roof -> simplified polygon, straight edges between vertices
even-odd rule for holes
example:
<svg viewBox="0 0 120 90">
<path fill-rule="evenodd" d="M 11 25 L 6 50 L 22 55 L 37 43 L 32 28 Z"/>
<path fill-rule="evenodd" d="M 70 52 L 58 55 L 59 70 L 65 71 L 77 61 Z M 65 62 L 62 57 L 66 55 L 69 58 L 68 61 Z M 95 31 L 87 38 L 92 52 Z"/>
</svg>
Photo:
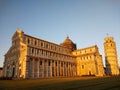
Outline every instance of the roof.
<svg viewBox="0 0 120 90">
<path fill-rule="evenodd" d="M 66 38 L 63 43 L 64 44 L 75 44 L 71 41 L 73 40 L 70 40 L 68 34 Z"/>
</svg>

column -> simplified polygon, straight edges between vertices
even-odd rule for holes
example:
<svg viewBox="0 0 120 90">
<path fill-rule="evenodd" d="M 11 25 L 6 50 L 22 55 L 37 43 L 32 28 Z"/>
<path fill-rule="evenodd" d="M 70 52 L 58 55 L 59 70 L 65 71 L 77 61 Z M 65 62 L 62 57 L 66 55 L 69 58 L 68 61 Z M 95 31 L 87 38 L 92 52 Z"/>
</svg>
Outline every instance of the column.
<svg viewBox="0 0 120 90">
<path fill-rule="evenodd" d="M 67 76 L 69 76 L 69 63 L 67 61 Z"/>
<path fill-rule="evenodd" d="M 32 62 L 33 62 L 32 58 L 30 58 L 29 63 L 29 75 L 28 73 L 29 78 L 32 78 L 32 70 L 33 66 Z"/>
<path fill-rule="evenodd" d="M 75 76 L 77 76 L 77 65 L 76 64 L 74 65 L 75 71 Z"/>
<path fill-rule="evenodd" d="M 39 67 L 40 65 L 39 61 L 40 62 L 39 58 L 38 57 L 37 64 L 37 78 L 39 78 L 40 72 L 39 73 L 40 69 Z"/>
<path fill-rule="evenodd" d="M 65 69 L 65 65 L 66 65 L 64 61 L 64 76 L 66 76 L 66 74 L 65 71 L 66 73 Z"/>
<path fill-rule="evenodd" d="M 33 57 L 32 64 L 32 78 L 34 78 L 34 59 Z"/>
<path fill-rule="evenodd" d="M 26 67 L 26 78 L 30 77 L 29 76 L 29 64 L 30 66 L 29 62 L 29 58 L 27 56 Z M 21 68 L 20 67 L 20 70 L 18 66 L 19 72 L 18 73 L 18 77 L 20 77 L 20 75 L 21 73 L 20 74 L 21 70 L 20 72 Z"/>
<path fill-rule="evenodd" d="M 56 59 L 55 64 L 55 75 L 58 76 L 57 73 L 58 66 L 57 61 Z"/>
<path fill-rule="evenodd" d="M 70 70 L 69 68 L 70 72 L 70 76 L 72 76 L 71 73 L 71 62 L 70 64 Z"/>
<path fill-rule="evenodd" d="M 73 64 L 73 70 L 74 68 L 73 75 L 76 76 L 77 68 L 75 64 Z"/>
<path fill-rule="evenodd" d="M 71 76 L 71 63 L 69 61 L 69 76 Z"/>
<path fill-rule="evenodd" d="M 54 78 L 56 76 L 56 72 L 55 67 L 56 69 L 55 64 L 55 59 L 54 61 Z"/>
<path fill-rule="evenodd" d="M 54 77 L 54 60 L 52 60 L 52 77 Z"/>
<path fill-rule="evenodd" d="M 73 78 L 73 62 L 71 65 L 71 72 Z"/>
<path fill-rule="evenodd" d="M 48 60 L 46 58 L 46 77 L 48 77 Z"/>
<path fill-rule="evenodd" d="M 50 77 L 52 77 L 52 60 L 50 60 Z"/>
<path fill-rule="evenodd" d="M 68 76 L 68 63 L 66 61 L 66 67 L 65 65 L 66 69 L 65 68 L 66 71 L 66 76 Z"/>
<path fill-rule="evenodd" d="M 59 64 L 60 70 L 60 77 L 61 75 L 61 60 Z"/>
<path fill-rule="evenodd" d="M 68 64 L 68 76 L 70 76 L 69 69 L 70 65 L 69 67 L 69 61 Z"/>
<path fill-rule="evenodd" d="M 42 78 L 44 78 L 44 59 L 42 59 Z"/>
<path fill-rule="evenodd" d="M 40 58 L 39 64 L 40 62 L 39 70 L 39 74 L 40 74 L 39 76 L 41 79 L 42 75 L 42 68 L 43 70 L 42 66 L 43 62 L 42 64 L 42 58 Z"/>
<path fill-rule="evenodd" d="M 71 77 L 71 63 L 69 63 L 69 73 Z"/>
<path fill-rule="evenodd" d="M 50 60 L 48 58 L 48 77 L 50 77 Z"/>
<path fill-rule="evenodd" d="M 65 73 L 64 68 L 64 63 L 66 62 L 63 62 L 63 76 L 65 76 L 65 74 L 64 71 Z"/>
<path fill-rule="evenodd" d="M 34 62 L 34 78 L 37 78 L 37 59 L 35 59 Z"/>
<path fill-rule="evenodd" d="M 70 63 L 70 76 L 72 76 L 72 68 L 71 67 L 72 63 Z"/>
<path fill-rule="evenodd" d="M 74 76 L 74 64 L 72 64 L 72 76 Z"/>
<path fill-rule="evenodd" d="M 63 76 L 63 62 L 61 60 L 61 76 Z"/>
<path fill-rule="evenodd" d="M 59 61 L 57 59 L 57 75 L 59 78 Z"/>
</svg>

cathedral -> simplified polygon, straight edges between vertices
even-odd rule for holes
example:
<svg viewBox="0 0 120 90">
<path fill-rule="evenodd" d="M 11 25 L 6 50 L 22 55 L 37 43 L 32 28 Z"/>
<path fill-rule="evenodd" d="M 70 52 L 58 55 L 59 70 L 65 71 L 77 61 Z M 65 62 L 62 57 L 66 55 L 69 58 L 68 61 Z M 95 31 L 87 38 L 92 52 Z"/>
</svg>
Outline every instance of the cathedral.
<svg viewBox="0 0 120 90">
<path fill-rule="evenodd" d="M 102 56 L 99 52 L 97 45 L 95 45 L 88 47 L 80 49 L 77 49 L 76 44 L 67 36 L 65 40 L 59 45 L 52 42 L 51 42 L 41 39 L 25 34 L 24 32 L 18 29 L 17 29 L 12 38 L 12 44 L 11 46 L 5 55 L 5 58 L 3 68 L 3 77 L 23 78 L 43 78 L 62 77 L 66 77 L 85 76 L 103 76 L 105 75 L 104 70 L 104 68 L 102 60 Z M 115 70 L 118 66 L 117 61 L 116 62 L 114 65 L 116 65 L 116 66 Z M 116 73 L 114 74 L 118 74 L 117 70 Z M 110 68 L 107 65 L 108 69 Z M 112 63 L 112 60 L 108 60 L 111 61 Z"/>
</svg>

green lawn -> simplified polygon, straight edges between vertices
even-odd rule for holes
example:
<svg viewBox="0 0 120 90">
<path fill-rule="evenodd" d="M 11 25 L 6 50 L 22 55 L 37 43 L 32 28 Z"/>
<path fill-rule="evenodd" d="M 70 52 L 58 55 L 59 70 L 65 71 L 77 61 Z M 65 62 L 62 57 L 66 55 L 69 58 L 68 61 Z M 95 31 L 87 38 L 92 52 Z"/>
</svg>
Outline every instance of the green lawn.
<svg viewBox="0 0 120 90">
<path fill-rule="evenodd" d="M 0 80 L 0 90 L 120 90 L 120 76 L 115 76 L 117 77 L 82 77 L 66 78 L 56 78 L 42 79 L 26 80 Z"/>
</svg>

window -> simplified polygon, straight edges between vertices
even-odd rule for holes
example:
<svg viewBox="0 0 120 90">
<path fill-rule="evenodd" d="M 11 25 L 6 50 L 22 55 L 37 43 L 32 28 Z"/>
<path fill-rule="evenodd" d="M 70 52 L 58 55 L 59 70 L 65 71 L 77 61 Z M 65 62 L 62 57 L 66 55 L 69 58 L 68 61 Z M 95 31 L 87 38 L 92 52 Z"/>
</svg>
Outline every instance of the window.
<svg viewBox="0 0 120 90">
<path fill-rule="evenodd" d="M 42 60 L 40 60 L 40 65 L 42 65 Z"/>
<path fill-rule="evenodd" d="M 91 55 L 90 58 L 91 60 Z"/>
<path fill-rule="evenodd" d="M 39 49 L 37 49 L 37 54 L 39 54 Z"/>
<path fill-rule="evenodd" d="M 88 60 L 88 55 L 87 58 Z"/>
<path fill-rule="evenodd" d="M 82 69 L 84 69 L 84 65 L 82 65 Z"/>
<path fill-rule="evenodd" d="M 66 63 L 66 67 L 68 67 L 68 63 Z"/>
<path fill-rule="evenodd" d="M 46 57 L 48 55 L 47 51 L 45 51 Z"/>
<path fill-rule="evenodd" d="M 21 64 L 19 64 L 19 67 L 21 67 Z"/>
<path fill-rule="evenodd" d="M 77 56 L 77 51 L 76 54 Z"/>
<path fill-rule="evenodd" d="M 34 45 L 36 45 L 36 39 L 34 42 Z"/>
<path fill-rule="evenodd" d="M 21 69 L 19 69 L 19 73 L 21 76 Z"/>
<path fill-rule="evenodd" d="M 48 66 L 50 66 L 50 60 L 48 60 Z"/>
<path fill-rule="evenodd" d="M 60 53 L 60 49 L 59 47 L 59 51 Z"/>
<path fill-rule="evenodd" d="M 55 63 L 57 67 L 57 62 L 55 62 Z"/>
<path fill-rule="evenodd" d="M 55 52 L 56 50 L 56 46 L 54 46 Z"/>
<path fill-rule="evenodd" d="M 41 47 L 43 47 L 43 42 L 41 42 Z"/>
<path fill-rule="evenodd" d="M 46 44 L 46 48 L 48 48 L 48 44 Z"/>
<path fill-rule="evenodd" d="M 79 53 L 81 54 L 81 50 Z"/>
<path fill-rule="evenodd" d="M 43 50 L 41 50 L 41 54 L 43 55 Z"/>
<path fill-rule="evenodd" d="M 85 60 L 85 57 L 82 58 Z"/>
<path fill-rule="evenodd" d="M 34 52 L 34 48 L 32 48 L 32 55 Z"/>
<path fill-rule="evenodd" d="M 30 44 L 30 41 L 28 37 L 28 44 Z"/>
<path fill-rule="evenodd" d="M 113 46 L 112 43 L 111 46 Z"/>
<path fill-rule="evenodd" d="M 61 62 L 61 67 L 63 67 L 63 62 Z"/>
<path fill-rule="evenodd" d="M 33 39 L 31 39 L 31 43 L 33 46 Z"/>
<path fill-rule="evenodd" d="M 81 59 L 82 61 L 82 56 Z"/>
<path fill-rule="evenodd" d="M 51 48 L 52 50 L 52 46 L 51 44 Z"/>
</svg>

